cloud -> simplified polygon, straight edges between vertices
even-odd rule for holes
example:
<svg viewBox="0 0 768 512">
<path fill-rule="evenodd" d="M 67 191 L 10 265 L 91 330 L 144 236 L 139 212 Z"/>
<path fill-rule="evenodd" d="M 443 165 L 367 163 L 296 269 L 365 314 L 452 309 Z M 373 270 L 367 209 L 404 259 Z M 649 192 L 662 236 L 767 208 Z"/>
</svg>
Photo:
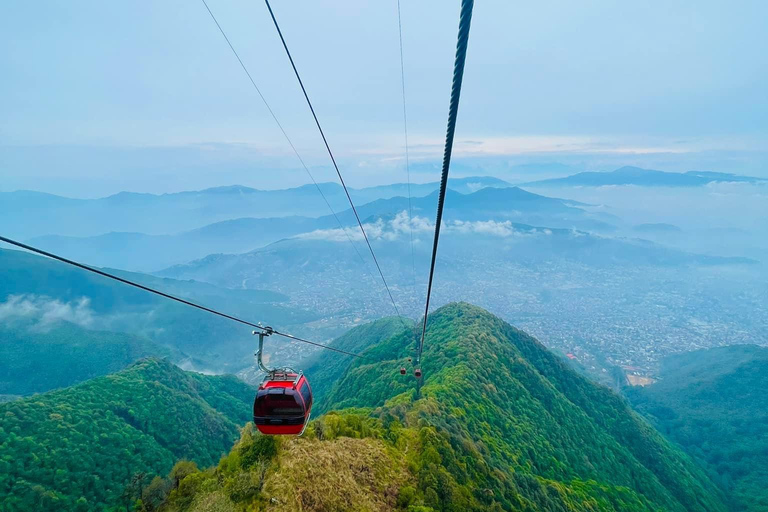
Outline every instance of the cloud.
<svg viewBox="0 0 768 512">
<path fill-rule="evenodd" d="M 431 234 L 434 230 L 434 223 L 425 217 L 415 216 L 409 219 L 407 211 L 401 211 L 391 220 L 378 219 L 375 223 L 365 223 L 364 227 L 369 238 L 373 240 L 396 241 L 409 237 L 412 231 L 414 237 L 423 234 Z M 511 237 L 527 237 L 541 235 L 552 235 L 551 229 L 530 229 L 520 230 L 510 221 L 472 221 L 454 220 L 444 222 L 442 228 L 444 233 L 473 234 L 506 238 Z M 363 235 L 358 229 L 351 228 L 339 229 L 329 229 L 317 230 L 299 235 L 295 238 L 311 240 L 323 240 L 337 242 L 347 241 L 349 237 L 354 241 L 363 241 Z M 414 243 L 419 239 L 415 238 Z"/>
<path fill-rule="evenodd" d="M 8 321 L 17 319 L 34 321 L 39 328 L 46 328 L 59 321 L 64 321 L 85 327 L 91 327 L 94 323 L 94 315 L 90 305 L 90 299 L 83 297 L 75 301 L 67 302 L 34 295 L 10 295 L 5 302 L 0 303 L 0 321 Z"/>
<path fill-rule="evenodd" d="M 411 229 L 414 235 L 418 233 L 430 232 L 434 230 L 434 224 L 424 217 L 415 216 L 409 219 L 407 211 L 403 210 L 391 220 L 378 219 L 375 223 L 367 223 L 363 224 L 365 231 L 370 239 L 393 241 L 397 240 L 403 235 L 410 235 Z M 346 241 L 350 238 L 354 241 L 363 241 L 363 236 L 358 228 L 348 227 L 343 229 L 339 228 L 317 230 L 296 236 L 295 238 L 313 240 L 324 240 L 337 242 Z"/>
<path fill-rule="evenodd" d="M 465 221 L 457 220 L 446 224 L 446 231 L 464 234 L 475 234 L 500 237 L 502 238 L 515 237 L 529 237 L 541 235 L 551 235 L 552 231 L 548 229 L 539 229 L 535 228 L 522 230 L 515 228 L 514 224 L 510 221 L 495 221 L 491 220 L 485 221 Z"/>
</svg>

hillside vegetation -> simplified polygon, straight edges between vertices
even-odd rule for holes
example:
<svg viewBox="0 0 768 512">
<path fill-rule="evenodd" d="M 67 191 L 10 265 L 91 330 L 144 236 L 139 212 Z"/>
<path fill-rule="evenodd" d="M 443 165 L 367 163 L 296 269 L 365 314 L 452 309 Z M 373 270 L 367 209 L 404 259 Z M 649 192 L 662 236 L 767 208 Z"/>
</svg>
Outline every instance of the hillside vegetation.
<svg viewBox="0 0 768 512">
<path fill-rule="evenodd" d="M 332 391 L 354 360 L 352 356 L 337 354 L 330 358 L 324 353 L 319 353 L 303 370 L 312 384 L 314 400 L 313 410 L 315 414 L 325 412 L 333 405 L 328 399 Z M 378 344 L 403 330 L 405 325 L 409 328 L 413 326 L 413 322 L 409 319 L 400 320 L 396 317 L 387 317 L 354 328 L 334 340 L 331 345 L 335 348 L 354 353 L 359 353 L 372 346 Z"/>
<path fill-rule="evenodd" d="M 157 345 L 169 348 L 172 356 L 177 352 L 194 356 L 196 367 L 234 373 L 252 362 L 254 341 L 250 331 L 232 322 L 123 284 L 50 259 L 21 251 L 0 249 L 0 317 L 4 317 L 3 306 L 19 298 L 37 303 L 69 306 L 84 303 L 92 321 L 88 328 L 94 330 L 123 332 L 148 339 Z M 274 324 L 287 328 L 316 319 L 317 314 L 281 305 L 289 297 L 276 292 L 261 290 L 227 290 L 205 283 L 161 278 L 145 274 L 109 270 L 117 275 L 176 296 L 247 318 L 269 318 Z"/>
<path fill-rule="evenodd" d="M 127 334 L 102 331 L 90 331 L 71 323 L 60 321 L 43 327 L 23 321 L 19 322 L 4 321 L 0 326 L 0 394 L 26 395 L 69 386 L 88 379 L 121 370 L 141 358 L 151 356 L 166 356 L 170 354 L 169 350 L 158 346 L 144 338 Z"/>
<path fill-rule="evenodd" d="M 72 387 L 6 403 L 0 405 L 0 509 L 4 512 L 39 510 L 102 510 L 132 503 L 153 475 L 167 473 L 178 459 L 187 458 L 205 467 L 216 463 L 238 437 L 240 426 L 249 419 L 253 395 L 251 387 L 232 377 L 210 377 L 184 372 L 164 360 L 146 359 L 118 373 L 97 378 Z"/>
<path fill-rule="evenodd" d="M 659 430 L 681 445 L 691 455 L 709 467 L 714 478 L 724 486 L 733 500 L 735 509 L 753 512 L 768 512 L 768 398 L 768 348 L 749 345 L 737 345 L 693 352 L 667 358 L 662 366 L 661 380 L 649 387 L 629 390 L 628 394 L 636 408 L 646 415 Z"/>
<path fill-rule="evenodd" d="M 365 359 L 355 361 L 327 398 L 334 409 L 340 409 L 314 421 L 303 438 L 278 439 L 259 435 L 246 427 L 238 444 L 215 468 L 194 471 L 176 482 L 172 474 L 165 483 L 165 498 L 141 505 L 148 510 L 182 511 L 227 510 L 332 510 L 487 511 L 726 511 L 722 495 L 700 468 L 638 416 L 615 394 L 584 379 L 532 338 L 479 308 L 462 303 L 445 306 L 432 315 L 424 358 L 425 379 L 419 395 L 412 376 L 400 376 L 398 370 L 416 338 L 413 330 L 398 334 L 368 348 Z"/>
</svg>

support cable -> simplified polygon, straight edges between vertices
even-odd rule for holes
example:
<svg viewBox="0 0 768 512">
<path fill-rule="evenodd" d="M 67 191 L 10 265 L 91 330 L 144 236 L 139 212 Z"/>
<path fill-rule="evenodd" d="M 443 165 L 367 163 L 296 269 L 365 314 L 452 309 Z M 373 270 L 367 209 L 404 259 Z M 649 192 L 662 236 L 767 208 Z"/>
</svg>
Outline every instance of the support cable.
<svg viewBox="0 0 768 512">
<path fill-rule="evenodd" d="M 237 52 L 220 24 L 205 0 L 201 0 L 209 14 L 218 28 L 243 70 L 281 132 L 322 198 L 351 245 L 365 268 L 367 269 L 368 265 L 346 229 L 341 222 L 337 214 L 332 207 L 330 203 L 310 171 L 284 128 L 264 96 L 247 68 Z"/>
<path fill-rule="evenodd" d="M 257 323 L 250 322 L 239 318 L 192 302 L 115 275 L 77 262 L 5 237 L 0 236 L 0 241 L 79 268 L 148 292 L 180 303 L 251 327 L 296 341 L 358 358 L 363 357 L 362 355 L 346 351 L 277 331 L 269 327 L 265 327 Z"/>
<path fill-rule="evenodd" d="M 440 187 L 435 225 L 435 230 L 432 253 L 422 330 L 416 360 L 416 367 L 418 372 L 421 360 L 426 332 L 431 294 L 445 197 L 453 145 L 460 96 L 468 42 L 474 0 L 462 0 L 458 37 L 451 94 Z"/>
<path fill-rule="evenodd" d="M 404 65 L 404 55 L 402 31 L 402 26 L 401 5 L 400 0 L 397 0 L 400 57 L 403 115 L 404 138 L 405 144 L 405 165 L 407 176 L 408 214 L 412 271 L 413 285 L 414 293 L 416 288 L 416 277 L 412 217 L 412 209 L 411 186 L 409 164 L 409 150 L 406 93 Z"/>
<path fill-rule="evenodd" d="M 406 325 L 401 316 L 390 289 L 384 276 L 377 258 L 362 223 L 356 208 L 353 202 L 328 142 L 301 78 L 288 47 L 270 4 L 268 0 L 264 0 L 287 55 L 318 129 L 337 174 L 343 188 L 372 257 L 376 267 L 384 285 L 397 315 L 403 325 Z"/>
</svg>

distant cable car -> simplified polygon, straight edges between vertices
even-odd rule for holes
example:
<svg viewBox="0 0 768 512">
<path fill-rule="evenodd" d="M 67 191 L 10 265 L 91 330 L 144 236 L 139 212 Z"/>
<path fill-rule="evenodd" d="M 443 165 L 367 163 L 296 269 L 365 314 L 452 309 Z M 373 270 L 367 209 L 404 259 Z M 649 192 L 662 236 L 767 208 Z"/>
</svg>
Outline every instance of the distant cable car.
<svg viewBox="0 0 768 512">
<path fill-rule="evenodd" d="M 293 370 L 289 368 L 277 369 L 269 369 L 262 363 L 263 339 L 272 333 L 272 329 L 267 327 L 264 332 L 253 332 L 259 335 L 259 350 L 257 354 L 258 367 L 268 374 L 259 387 L 254 402 L 253 411 L 254 423 L 261 433 L 269 435 L 301 435 L 309 421 L 313 401 L 312 392 L 308 381 L 302 372 Z"/>
</svg>

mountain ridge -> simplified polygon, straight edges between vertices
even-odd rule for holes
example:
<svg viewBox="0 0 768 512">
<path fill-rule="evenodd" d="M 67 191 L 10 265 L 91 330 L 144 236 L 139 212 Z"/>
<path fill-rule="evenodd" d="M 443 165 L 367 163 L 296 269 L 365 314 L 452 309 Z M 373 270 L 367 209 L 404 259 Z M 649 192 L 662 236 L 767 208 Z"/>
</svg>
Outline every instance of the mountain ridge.
<svg viewBox="0 0 768 512">
<path fill-rule="evenodd" d="M 90 237 L 112 232 L 138 232 L 150 235 L 171 235 L 193 230 L 214 223 L 240 218 L 270 218 L 290 216 L 319 217 L 329 215 L 329 204 L 335 212 L 349 208 L 347 196 L 340 185 L 331 182 L 273 190 L 262 190 L 236 185 L 193 191 L 162 194 L 123 192 L 98 199 L 76 199 L 35 192 L 0 192 L 0 230 L 7 236 L 24 240 L 53 234 L 74 237 Z M 356 204 L 364 204 L 378 199 L 406 195 L 409 190 L 413 197 L 427 195 L 438 188 L 438 182 L 424 184 L 400 184 L 348 189 Z M 449 180 L 452 188 L 463 193 L 470 193 L 487 186 L 508 188 L 508 183 L 496 178 L 474 177 Z M 321 188 L 323 196 L 316 189 Z"/>
<path fill-rule="evenodd" d="M 479 308 L 463 303 L 445 305 L 431 314 L 423 361 L 424 381 L 419 390 L 412 375 L 401 376 L 398 370 L 413 353 L 417 330 L 408 329 L 380 342 L 376 338 L 360 360 L 352 360 L 343 377 L 336 383 L 329 399 L 334 410 L 311 422 L 304 438 L 278 439 L 262 436 L 247 428 L 233 450 L 214 470 L 192 474 L 189 484 L 167 494 L 159 509 L 164 512 L 192 510 L 196 503 L 215 503 L 223 509 L 286 511 L 290 510 L 463 511 L 653 511 L 722 512 L 726 509 L 719 491 L 690 459 L 666 441 L 609 389 L 597 386 L 577 374 L 534 339 Z M 249 482 L 246 491 L 232 492 L 236 482 Z"/>
<path fill-rule="evenodd" d="M 759 183 L 768 182 L 768 179 L 718 172 L 696 171 L 689 171 L 682 173 L 653 170 L 630 166 L 625 166 L 611 171 L 603 171 L 599 172 L 591 171 L 582 172 L 565 177 L 528 182 L 520 185 L 536 187 L 545 186 L 598 186 L 621 185 L 656 186 L 685 187 L 693 187 L 702 186 L 715 182 L 736 182 Z"/>
</svg>

